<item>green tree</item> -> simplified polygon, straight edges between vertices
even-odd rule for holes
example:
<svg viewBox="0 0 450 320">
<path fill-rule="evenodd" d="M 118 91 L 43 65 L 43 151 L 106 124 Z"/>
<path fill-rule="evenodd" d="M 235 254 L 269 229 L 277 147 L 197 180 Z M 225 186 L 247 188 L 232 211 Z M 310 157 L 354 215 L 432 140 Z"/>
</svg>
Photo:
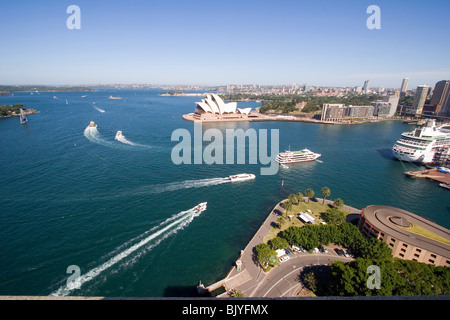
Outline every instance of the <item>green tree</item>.
<svg viewBox="0 0 450 320">
<path fill-rule="evenodd" d="M 274 264 L 274 261 L 276 261 L 277 255 L 276 251 L 272 249 L 269 245 L 264 243 L 260 243 L 260 244 L 256 246 L 256 248 L 257 258 L 262 267 L 265 268 Z"/>
<path fill-rule="evenodd" d="M 272 249 L 276 250 L 281 249 L 285 249 L 289 247 L 289 244 L 287 240 L 283 238 L 279 237 L 275 237 L 274 239 L 270 240 L 270 244 L 272 248 Z"/>
<path fill-rule="evenodd" d="M 314 197 L 314 191 L 312 189 L 308 188 L 305 192 L 305 194 L 308 199 L 308 204 L 310 200 L 310 199 Z"/>
<path fill-rule="evenodd" d="M 338 198 L 333 202 L 333 206 L 338 209 L 342 209 L 344 205 L 344 201 L 340 198 Z"/>
<path fill-rule="evenodd" d="M 346 217 L 345 213 L 336 208 L 329 208 L 322 214 L 323 220 L 327 223 L 329 223 L 337 226 L 345 222 L 346 218 Z"/>
<path fill-rule="evenodd" d="M 298 203 L 303 202 L 304 198 L 304 197 L 303 193 L 299 192 L 297 194 L 297 199 Z"/>
<path fill-rule="evenodd" d="M 283 203 L 283 208 L 284 206 L 286 217 L 291 209 L 292 209 L 293 205 L 292 203 L 289 199 Z"/>
<path fill-rule="evenodd" d="M 324 202 L 326 197 L 328 197 L 331 193 L 330 189 L 327 187 L 323 187 L 321 190 L 321 192 L 323 196 L 323 204 Z"/>
<path fill-rule="evenodd" d="M 293 204 L 298 204 L 298 199 L 297 195 L 293 194 L 291 194 L 288 196 L 288 200 Z"/>
<path fill-rule="evenodd" d="M 303 281 L 305 285 L 310 291 L 315 292 L 317 291 L 317 280 L 314 272 L 311 271 L 303 275 Z"/>
</svg>

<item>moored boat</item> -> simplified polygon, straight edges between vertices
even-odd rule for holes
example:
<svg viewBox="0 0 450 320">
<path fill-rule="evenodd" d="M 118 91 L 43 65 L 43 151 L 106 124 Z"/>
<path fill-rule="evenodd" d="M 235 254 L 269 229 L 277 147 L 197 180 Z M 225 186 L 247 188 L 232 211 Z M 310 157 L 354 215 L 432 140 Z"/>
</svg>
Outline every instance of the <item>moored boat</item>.
<svg viewBox="0 0 450 320">
<path fill-rule="evenodd" d="M 442 125 L 438 127 L 434 119 L 429 119 L 421 128 L 417 128 L 410 132 L 406 132 L 402 133 L 400 139 L 396 142 L 392 148 L 392 151 L 395 157 L 401 161 L 424 163 L 424 164 L 433 162 L 435 154 L 441 149 L 448 146 L 450 143 L 450 124 Z"/>
</svg>

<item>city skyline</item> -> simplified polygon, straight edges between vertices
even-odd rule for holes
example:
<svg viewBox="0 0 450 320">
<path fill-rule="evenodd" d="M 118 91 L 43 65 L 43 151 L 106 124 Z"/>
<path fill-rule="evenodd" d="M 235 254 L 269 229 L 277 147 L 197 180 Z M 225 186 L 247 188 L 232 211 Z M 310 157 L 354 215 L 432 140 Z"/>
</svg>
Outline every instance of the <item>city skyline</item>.
<svg viewBox="0 0 450 320">
<path fill-rule="evenodd" d="M 142 1 L 91 2 L 83 1 L 47 1 L 39 2 L 23 1 L 0 4 L 0 27 L 4 30 L 3 49 L 0 53 L 0 84 L 23 85 L 29 84 L 56 85 L 130 83 L 202 85 L 208 86 L 234 84 L 282 85 L 294 83 L 325 87 L 364 87 L 364 81 L 369 80 L 369 87 L 400 88 L 403 78 L 409 78 L 408 90 L 423 84 L 433 87 L 439 81 L 450 78 L 450 64 L 446 56 L 450 46 L 445 40 L 450 28 L 445 22 L 450 3 L 443 1 L 433 1 L 425 5 L 418 1 L 399 2 L 377 1 L 381 14 L 381 29 L 370 30 L 365 24 L 370 15 L 366 11 L 372 1 L 284 1 L 280 2 L 258 1 L 215 3 L 204 1 L 168 1 L 157 3 Z M 80 7 L 80 30 L 71 30 L 66 26 L 71 14 L 66 12 L 72 3 Z"/>
</svg>

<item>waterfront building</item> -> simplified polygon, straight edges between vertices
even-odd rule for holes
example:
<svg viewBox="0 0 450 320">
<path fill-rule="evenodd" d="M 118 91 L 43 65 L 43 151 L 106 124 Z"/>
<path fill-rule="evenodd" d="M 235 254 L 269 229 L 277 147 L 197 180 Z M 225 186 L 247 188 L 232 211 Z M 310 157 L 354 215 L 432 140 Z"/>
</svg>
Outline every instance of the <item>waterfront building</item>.
<svg viewBox="0 0 450 320">
<path fill-rule="evenodd" d="M 343 104 L 323 104 L 321 118 L 322 121 L 335 121 L 343 119 L 346 115 L 346 113 L 347 107 Z"/>
<path fill-rule="evenodd" d="M 372 117 L 374 113 L 374 106 L 356 106 L 350 105 L 347 107 L 347 111 L 346 113 L 348 118 L 365 118 Z"/>
<path fill-rule="evenodd" d="M 446 116 L 450 116 L 450 80 L 442 80 L 437 82 L 434 88 L 434 91 L 431 99 L 431 103 L 435 108 L 435 113 L 439 115 Z"/>
<path fill-rule="evenodd" d="M 405 210 L 393 207 L 378 205 L 370 205 L 362 210 L 358 226 L 359 229 L 363 235 L 369 238 L 376 238 L 386 243 L 392 251 L 393 257 L 407 260 L 411 260 L 431 264 L 438 266 L 445 266 L 450 267 L 450 230 L 447 229 L 429 220 Z"/>
<path fill-rule="evenodd" d="M 419 85 L 416 90 L 412 106 L 406 110 L 407 113 L 412 114 L 417 116 L 422 114 L 423 109 L 430 87 L 426 85 Z"/>
<path fill-rule="evenodd" d="M 398 93 L 395 93 L 397 94 L 391 95 L 383 96 L 382 100 L 379 100 L 372 103 L 372 105 L 374 109 L 373 115 L 379 117 L 391 117 L 395 115 L 398 106 L 399 98 Z"/>
</svg>

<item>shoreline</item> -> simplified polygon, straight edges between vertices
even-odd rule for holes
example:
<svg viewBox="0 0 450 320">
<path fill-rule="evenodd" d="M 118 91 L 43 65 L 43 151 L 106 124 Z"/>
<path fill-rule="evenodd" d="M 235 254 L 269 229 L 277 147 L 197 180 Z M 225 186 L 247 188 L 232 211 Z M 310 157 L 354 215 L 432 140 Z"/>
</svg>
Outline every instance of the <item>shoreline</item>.
<svg viewBox="0 0 450 320">
<path fill-rule="evenodd" d="M 403 121 L 404 119 L 399 118 L 377 119 L 358 120 L 358 121 L 353 120 L 333 121 L 320 120 L 314 119 L 295 116 L 283 115 L 267 115 L 256 113 L 251 113 L 248 115 L 237 114 L 229 115 L 221 115 L 221 116 L 209 114 L 202 118 L 203 115 L 198 115 L 194 113 L 190 113 L 182 115 L 182 118 L 187 121 L 196 122 L 208 123 L 219 122 L 235 122 L 246 121 L 250 122 L 265 121 L 281 121 L 302 122 L 323 124 L 340 125 L 350 125 L 368 123 L 375 123 L 387 121 Z"/>
</svg>

